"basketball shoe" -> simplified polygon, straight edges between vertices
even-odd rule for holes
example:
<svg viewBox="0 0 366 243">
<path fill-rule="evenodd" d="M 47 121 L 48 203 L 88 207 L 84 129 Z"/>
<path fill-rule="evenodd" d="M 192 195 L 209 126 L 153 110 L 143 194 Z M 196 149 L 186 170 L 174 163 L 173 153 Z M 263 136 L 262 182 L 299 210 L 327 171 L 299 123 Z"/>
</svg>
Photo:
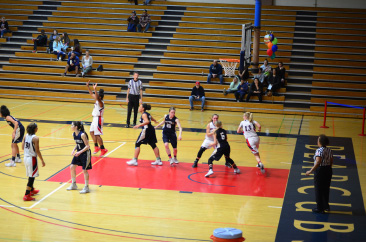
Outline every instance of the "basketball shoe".
<svg viewBox="0 0 366 243">
<path fill-rule="evenodd" d="M 205 176 L 206 177 L 208 177 L 214 173 L 212 169 L 211 168 Z"/>
<path fill-rule="evenodd" d="M 126 162 L 127 164 L 133 166 L 137 166 L 138 164 L 137 160 L 136 159 L 132 159 L 132 160 Z"/>
</svg>

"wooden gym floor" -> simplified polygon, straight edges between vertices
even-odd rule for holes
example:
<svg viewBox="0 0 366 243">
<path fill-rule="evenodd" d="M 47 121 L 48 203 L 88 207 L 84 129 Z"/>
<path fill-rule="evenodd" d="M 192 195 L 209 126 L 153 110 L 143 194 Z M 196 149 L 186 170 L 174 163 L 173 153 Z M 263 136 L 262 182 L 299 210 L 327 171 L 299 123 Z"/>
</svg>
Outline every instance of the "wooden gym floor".
<svg viewBox="0 0 366 243">
<path fill-rule="evenodd" d="M 191 167 L 204 137 L 204 130 L 213 112 L 195 110 L 177 109 L 176 115 L 184 128 L 182 140 L 178 142 L 178 165 L 170 167 L 161 136 L 161 129 L 157 130 L 158 145 L 164 166 L 153 166 L 149 164 L 156 159 L 150 146 L 142 146 L 138 167 L 127 167 L 125 162 L 133 157 L 134 143 L 140 131 L 125 127 L 126 105 L 108 105 L 105 110 L 104 143 L 109 152 L 106 158 L 92 157 L 93 169 L 90 173 L 90 194 L 82 195 L 77 191 L 65 191 L 70 181 L 69 165 L 72 158 L 70 154 L 74 146 L 70 125 L 70 121 L 81 120 L 86 122 L 88 132 L 93 104 L 2 99 L 0 105 L 7 105 L 13 116 L 21 120 L 25 127 L 32 121 L 36 121 L 39 127 L 40 146 L 47 167 L 40 167 L 40 175 L 35 182 L 35 188 L 42 190 L 33 203 L 22 201 L 27 181 L 23 162 L 14 167 L 4 167 L 10 158 L 11 128 L 1 119 L 0 132 L 0 241 L 211 241 L 209 237 L 215 228 L 230 227 L 241 229 L 247 241 L 289 241 L 294 240 L 317 241 L 366 241 L 364 230 L 365 222 L 364 199 L 366 195 L 366 138 L 358 136 L 361 131 L 362 119 L 328 118 L 329 129 L 320 129 L 323 118 L 294 115 L 278 115 L 255 113 L 254 118 L 262 125 L 260 154 L 267 171 L 264 176 L 258 172 L 255 159 L 248 148 L 242 135 L 235 134 L 243 113 L 227 112 L 218 112 L 224 127 L 228 131 L 232 157 L 243 173 L 236 176 L 231 169 L 225 168 L 223 159 L 214 163 L 215 174 L 210 178 L 203 177 L 207 169 L 207 160 L 213 150 L 209 150 L 204 153 L 196 170 Z M 331 213 L 319 216 L 309 212 L 314 205 L 313 181 L 302 177 L 311 164 L 311 158 L 314 152 L 309 145 L 315 145 L 316 136 L 322 133 L 328 135 L 336 153 L 334 175 L 343 175 L 343 183 L 336 179 L 332 184 L 336 189 L 331 191 Z M 151 115 L 160 121 L 169 109 L 152 107 Z M 327 222 L 334 225 L 327 232 L 314 222 Z M 83 188 L 83 174 L 79 173 L 77 179 L 79 188 Z M 299 210 L 303 198 L 308 205 Z"/>
</svg>

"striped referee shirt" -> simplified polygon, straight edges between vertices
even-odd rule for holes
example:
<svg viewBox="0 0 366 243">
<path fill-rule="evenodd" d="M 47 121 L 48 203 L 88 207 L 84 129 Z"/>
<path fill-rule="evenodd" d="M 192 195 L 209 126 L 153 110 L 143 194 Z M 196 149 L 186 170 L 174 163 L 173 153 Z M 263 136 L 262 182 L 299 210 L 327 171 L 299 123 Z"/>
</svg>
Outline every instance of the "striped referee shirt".
<svg viewBox="0 0 366 243">
<path fill-rule="evenodd" d="M 140 89 L 141 91 L 143 87 L 142 85 L 142 81 L 140 80 L 134 81 L 134 79 L 131 79 L 128 84 L 128 89 L 130 89 L 130 90 L 129 94 L 134 95 L 140 95 Z"/>
<path fill-rule="evenodd" d="M 314 156 L 314 165 L 316 162 L 316 157 L 321 157 L 321 161 L 320 166 L 327 166 L 331 165 L 331 159 L 333 158 L 333 154 L 331 149 L 327 147 L 321 147 L 317 149 Z"/>
</svg>

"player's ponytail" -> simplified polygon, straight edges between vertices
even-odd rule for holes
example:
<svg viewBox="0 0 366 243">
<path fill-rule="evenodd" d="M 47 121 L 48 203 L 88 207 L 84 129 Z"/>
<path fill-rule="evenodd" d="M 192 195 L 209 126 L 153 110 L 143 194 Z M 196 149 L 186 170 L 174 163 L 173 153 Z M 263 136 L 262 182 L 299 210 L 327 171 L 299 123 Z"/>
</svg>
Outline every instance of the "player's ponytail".
<svg viewBox="0 0 366 243">
<path fill-rule="evenodd" d="M 142 106 L 146 112 L 146 110 L 151 110 L 151 105 L 144 103 L 143 102 Z"/>
<path fill-rule="evenodd" d="M 222 126 L 222 122 L 218 120 L 214 122 L 216 123 L 214 124 L 217 128 L 221 128 Z"/>
<path fill-rule="evenodd" d="M 173 110 L 175 111 L 176 110 L 174 106 L 172 106 L 169 108 L 169 112 Z"/>
<path fill-rule="evenodd" d="M 250 112 L 245 112 L 245 116 L 249 121 L 250 122 L 252 123 L 253 121 L 253 114 Z"/>
<path fill-rule="evenodd" d="M 37 124 L 35 123 L 31 123 L 27 126 L 27 130 L 26 128 L 28 135 L 34 135 L 35 133 L 36 128 L 37 130 Z"/>
<path fill-rule="evenodd" d="M 104 89 L 100 89 L 99 92 L 99 96 L 101 99 L 102 101 L 104 97 Z"/>
<path fill-rule="evenodd" d="M 76 126 L 79 131 L 83 132 L 86 136 L 87 140 L 89 140 L 88 135 L 85 131 L 83 124 L 81 121 L 74 121 L 72 122 L 74 126 Z"/>
</svg>

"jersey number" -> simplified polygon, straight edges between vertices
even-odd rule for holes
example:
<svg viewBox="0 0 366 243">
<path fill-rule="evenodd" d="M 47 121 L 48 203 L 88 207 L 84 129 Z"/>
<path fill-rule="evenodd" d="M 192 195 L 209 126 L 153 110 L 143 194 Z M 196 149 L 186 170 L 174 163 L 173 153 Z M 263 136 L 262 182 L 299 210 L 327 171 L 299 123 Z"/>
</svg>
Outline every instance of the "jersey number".
<svg viewBox="0 0 366 243">
<path fill-rule="evenodd" d="M 245 126 L 245 131 L 247 132 L 252 130 L 251 126 L 249 125 L 250 126 Z"/>
<path fill-rule="evenodd" d="M 28 149 L 30 148 L 30 143 L 26 142 L 25 144 L 25 148 Z"/>
<path fill-rule="evenodd" d="M 224 142 L 225 138 L 225 135 L 222 131 L 220 134 L 221 136 L 221 138 Z"/>
<path fill-rule="evenodd" d="M 171 128 L 171 124 L 167 123 L 166 126 L 167 128 Z"/>
<path fill-rule="evenodd" d="M 80 150 L 81 149 L 80 144 L 77 144 L 78 149 Z"/>
</svg>

